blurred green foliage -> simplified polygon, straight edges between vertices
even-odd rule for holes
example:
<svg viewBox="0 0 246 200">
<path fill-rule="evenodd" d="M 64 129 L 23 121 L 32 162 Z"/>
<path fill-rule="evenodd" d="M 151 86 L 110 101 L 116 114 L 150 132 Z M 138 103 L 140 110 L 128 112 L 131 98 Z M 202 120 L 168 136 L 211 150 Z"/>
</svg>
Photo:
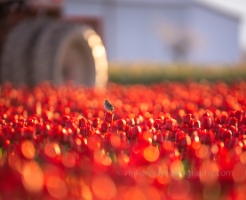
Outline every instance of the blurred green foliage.
<svg viewBox="0 0 246 200">
<path fill-rule="evenodd" d="M 164 81 L 176 81 L 180 82 L 185 81 L 199 81 L 205 79 L 210 82 L 223 81 L 227 83 L 231 83 L 236 82 L 242 80 L 246 80 L 246 64 L 242 65 L 228 66 L 222 66 L 216 65 L 212 66 L 197 66 L 177 64 L 178 65 L 164 65 L 166 66 L 141 64 L 131 65 L 126 65 L 110 64 L 109 69 L 109 81 L 112 82 L 124 84 L 135 84 L 139 83 L 144 84 L 156 83 Z"/>
</svg>

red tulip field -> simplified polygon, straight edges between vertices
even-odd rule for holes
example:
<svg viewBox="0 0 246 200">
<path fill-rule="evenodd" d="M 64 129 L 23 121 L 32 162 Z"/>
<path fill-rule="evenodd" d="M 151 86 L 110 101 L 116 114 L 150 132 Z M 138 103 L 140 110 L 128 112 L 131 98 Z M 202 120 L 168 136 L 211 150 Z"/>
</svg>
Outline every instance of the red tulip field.
<svg viewBox="0 0 246 200">
<path fill-rule="evenodd" d="M 89 88 L 69 84 L 61 86 L 55 86 L 48 82 L 43 83 L 31 89 L 23 86 L 17 88 L 7 83 L 0 87 L 0 200 L 136 200 L 246 200 L 246 82 L 241 80 L 232 84 L 228 84 L 224 82 L 209 82 L 204 80 L 199 82 L 188 81 L 184 82 L 166 82 L 147 85 L 123 85 L 110 83 L 106 89 L 98 88 Z M 104 103 L 106 99 L 113 105 L 114 111 L 105 110 Z"/>
</svg>

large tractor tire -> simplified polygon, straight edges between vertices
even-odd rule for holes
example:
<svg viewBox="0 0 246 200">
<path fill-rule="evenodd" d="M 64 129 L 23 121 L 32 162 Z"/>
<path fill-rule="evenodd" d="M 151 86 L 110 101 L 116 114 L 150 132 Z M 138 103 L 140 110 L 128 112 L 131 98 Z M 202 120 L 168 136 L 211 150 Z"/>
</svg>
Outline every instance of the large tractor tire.
<svg viewBox="0 0 246 200">
<path fill-rule="evenodd" d="M 34 54 L 33 64 L 34 70 L 34 79 L 36 84 L 45 80 L 53 81 L 56 84 L 62 84 L 71 80 L 78 84 L 82 84 L 88 86 L 104 86 L 107 82 L 107 62 L 105 49 L 99 36 L 90 28 L 86 26 L 60 22 L 53 25 L 46 29 L 38 41 Z"/>
<path fill-rule="evenodd" d="M 16 84 L 24 83 L 28 85 L 33 85 L 33 69 L 32 65 L 33 61 L 33 51 L 36 44 L 37 39 L 42 33 L 50 24 L 47 20 L 41 19 L 37 19 L 33 20 L 29 19 L 22 22 L 17 25 L 11 32 L 8 36 L 3 48 L 1 68 L 1 83 L 8 81 L 12 82 Z"/>
</svg>

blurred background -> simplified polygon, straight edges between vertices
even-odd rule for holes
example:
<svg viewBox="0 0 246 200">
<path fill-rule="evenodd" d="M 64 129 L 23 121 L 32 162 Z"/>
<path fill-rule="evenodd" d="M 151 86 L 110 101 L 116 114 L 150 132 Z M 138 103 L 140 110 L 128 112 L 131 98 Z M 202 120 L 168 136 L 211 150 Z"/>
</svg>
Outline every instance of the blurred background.
<svg viewBox="0 0 246 200">
<path fill-rule="evenodd" d="M 106 47 L 109 61 L 114 62 L 144 62 L 148 61 L 152 62 L 163 63 L 175 61 L 185 61 L 193 63 L 231 63 L 239 61 L 246 46 L 244 37 L 245 33 L 243 26 L 246 14 L 246 2 L 242 0 L 240 1 L 227 1 L 191 0 L 94 0 L 68 0 L 64 2 L 64 16 L 87 16 L 95 17 L 101 20 Z"/>
<path fill-rule="evenodd" d="M 44 80 L 51 80 L 58 84 L 70 80 L 87 85 L 93 85 L 104 86 L 109 79 L 115 81 L 123 77 L 121 66 L 137 66 L 137 71 L 142 72 L 139 68 L 149 67 L 172 66 L 171 70 L 179 71 L 181 67 L 194 66 L 219 67 L 242 65 L 246 58 L 246 0 L 230 0 L 224 1 L 218 0 L 113 0 L 5 0 L 0 0 L 0 34 L 1 82 L 9 81 L 19 83 L 23 82 L 32 85 Z M 152 78 L 158 80 L 168 78 L 161 76 Z M 194 70 L 187 70 L 191 77 Z M 129 74 L 124 74 L 124 78 L 129 77 Z M 172 67 L 179 65 L 178 70 Z M 167 75 L 166 71 L 160 74 Z M 145 74 L 150 73 L 145 70 Z"/>
</svg>

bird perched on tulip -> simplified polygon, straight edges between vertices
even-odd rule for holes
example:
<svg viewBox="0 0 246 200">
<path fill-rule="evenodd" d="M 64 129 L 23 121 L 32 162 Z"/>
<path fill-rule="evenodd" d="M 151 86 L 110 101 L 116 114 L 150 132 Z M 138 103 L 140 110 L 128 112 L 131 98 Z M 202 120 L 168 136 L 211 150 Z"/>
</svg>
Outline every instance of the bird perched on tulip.
<svg viewBox="0 0 246 200">
<path fill-rule="evenodd" d="M 107 100 L 105 100 L 104 103 L 104 108 L 108 111 L 109 111 L 113 112 L 114 110 L 114 108 L 112 104 Z"/>
</svg>

